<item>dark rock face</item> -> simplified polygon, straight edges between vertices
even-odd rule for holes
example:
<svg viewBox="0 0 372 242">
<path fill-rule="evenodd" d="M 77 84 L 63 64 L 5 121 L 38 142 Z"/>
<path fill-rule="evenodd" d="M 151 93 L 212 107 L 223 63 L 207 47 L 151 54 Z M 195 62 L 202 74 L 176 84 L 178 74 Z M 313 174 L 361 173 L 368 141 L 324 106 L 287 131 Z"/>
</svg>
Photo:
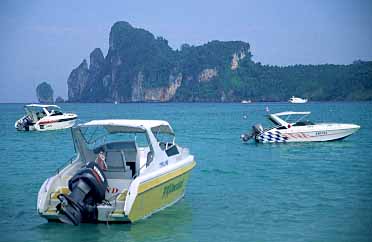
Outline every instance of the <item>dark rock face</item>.
<svg viewBox="0 0 372 242">
<path fill-rule="evenodd" d="M 38 85 L 36 89 L 36 93 L 38 100 L 39 103 L 48 104 L 54 103 L 53 94 L 54 93 L 52 87 L 46 82 L 42 82 L 42 83 Z"/>
<path fill-rule="evenodd" d="M 84 97 L 86 92 L 89 88 L 90 80 L 88 79 L 89 75 L 89 71 L 87 63 L 85 59 L 84 59 L 82 63 L 75 69 L 72 71 L 69 77 L 67 82 L 68 84 L 68 97 L 70 102 L 77 102 L 82 101 Z"/>
<path fill-rule="evenodd" d="M 190 86 L 211 82 L 218 77 L 218 68 L 228 69 L 235 52 L 239 53 L 243 52 L 250 57 L 249 44 L 242 42 L 223 42 L 215 41 L 199 47 L 186 46 L 184 51 L 173 51 L 167 41 L 161 37 L 155 38 L 153 34 L 145 30 L 132 27 L 128 22 L 117 22 L 111 28 L 109 40 L 109 49 L 106 58 L 98 47 L 90 55 L 90 62 L 89 67 L 85 60 L 75 69 L 71 73 L 68 79 L 68 97 L 70 102 L 144 102 L 148 101 L 157 102 L 163 102 L 175 100 L 184 100 L 184 95 L 177 97 L 179 90 L 184 89 L 180 93 L 188 93 L 186 98 L 194 101 L 194 95 L 189 94 Z M 221 52 L 221 55 L 208 52 L 208 47 L 223 48 L 231 44 L 228 48 Z M 203 56 L 202 63 L 200 63 L 199 51 Z M 204 83 L 199 81 L 201 75 Z M 219 100 L 220 96 L 212 98 Z M 209 100 L 210 96 L 204 99 Z"/>
<path fill-rule="evenodd" d="M 55 103 L 64 103 L 65 101 L 62 97 L 58 96 L 55 101 Z"/>
<path fill-rule="evenodd" d="M 94 73 L 99 73 L 104 65 L 104 61 L 105 61 L 103 54 L 100 48 L 96 48 L 90 55 L 90 63 L 89 70 Z"/>
</svg>

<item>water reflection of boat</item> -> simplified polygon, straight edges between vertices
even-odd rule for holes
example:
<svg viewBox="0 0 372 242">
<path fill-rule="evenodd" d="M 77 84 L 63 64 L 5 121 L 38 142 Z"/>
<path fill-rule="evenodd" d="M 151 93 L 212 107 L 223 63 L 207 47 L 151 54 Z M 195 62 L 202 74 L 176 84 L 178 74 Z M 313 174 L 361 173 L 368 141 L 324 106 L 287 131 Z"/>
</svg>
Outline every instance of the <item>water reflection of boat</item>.
<svg viewBox="0 0 372 242">
<path fill-rule="evenodd" d="M 310 112 L 294 112 L 290 111 L 278 113 L 268 115 L 269 120 L 275 125 L 273 128 L 264 129 L 260 123 L 253 126 L 252 134 L 242 134 L 241 139 L 245 142 L 252 138 L 254 138 L 256 142 L 267 143 L 290 142 L 299 142 L 322 141 L 340 140 L 349 136 L 358 130 L 360 126 L 353 124 L 331 123 L 322 123 L 316 124 L 310 121 L 303 121 L 304 117 L 310 114 Z M 299 117 L 292 121 L 290 119 L 294 117 Z"/>
<path fill-rule="evenodd" d="M 43 223 L 34 227 L 33 234 L 39 241 L 49 241 L 76 240 L 76 236 L 78 233 L 80 241 L 148 241 L 154 238 L 169 238 L 173 236 L 177 237 L 179 239 L 180 234 L 192 234 L 192 208 L 188 200 L 181 200 L 179 203 L 158 213 L 144 223 L 126 224 L 119 224 L 113 223 L 108 226 L 105 224 L 84 224 L 84 226 L 79 226 L 77 231 L 75 226 L 65 226 L 61 230 L 61 225 L 57 223 Z"/>
<path fill-rule="evenodd" d="M 174 132 L 168 122 L 155 120 L 95 120 L 72 128 L 72 135 L 77 154 L 77 157 L 64 168 L 58 170 L 57 174 L 47 179 L 39 190 L 37 209 L 40 215 L 49 220 L 56 220 L 77 225 L 82 222 L 134 222 L 173 204 L 183 197 L 190 172 L 195 165 L 194 157 L 190 154 L 188 149 L 180 147 L 175 143 Z"/>
</svg>

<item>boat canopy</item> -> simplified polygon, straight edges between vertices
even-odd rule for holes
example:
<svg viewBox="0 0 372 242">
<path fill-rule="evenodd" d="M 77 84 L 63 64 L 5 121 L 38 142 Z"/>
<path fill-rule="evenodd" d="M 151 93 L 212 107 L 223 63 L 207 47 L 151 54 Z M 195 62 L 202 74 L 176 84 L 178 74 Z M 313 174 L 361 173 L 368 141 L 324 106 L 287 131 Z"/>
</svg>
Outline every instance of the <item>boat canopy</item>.
<svg viewBox="0 0 372 242">
<path fill-rule="evenodd" d="M 26 115 L 30 117 L 35 122 L 36 122 L 46 116 L 50 116 L 61 115 L 63 114 L 60 107 L 56 105 L 35 104 L 34 104 L 28 104 L 30 105 L 25 105 L 24 108 Z"/>
<path fill-rule="evenodd" d="M 76 150 L 83 155 L 85 160 L 90 160 L 94 158 L 92 150 L 96 150 L 105 145 L 126 141 L 130 140 L 132 142 L 134 139 L 135 144 L 141 147 L 148 147 L 154 156 L 154 160 L 162 161 L 167 159 L 167 156 L 160 146 L 161 141 L 157 137 L 158 134 L 162 134 L 174 136 L 173 130 L 167 121 L 157 120 L 139 120 L 117 119 L 108 119 L 106 120 L 95 120 L 82 124 L 76 126 L 72 128 L 72 134 Z"/>
<path fill-rule="evenodd" d="M 167 121 L 157 120 L 138 120 L 116 119 L 111 119 L 109 120 L 95 120 L 79 125 L 79 127 L 102 126 L 110 133 L 131 132 L 135 133 L 138 132 L 144 132 L 149 129 L 155 133 L 160 132 L 174 135 L 174 132 Z"/>
<path fill-rule="evenodd" d="M 300 112 L 288 111 L 284 111 L 286 112 L 281 112 L 272 114 L 270 115 L 280 116 L 295 115 L 308 115 L 312 113 L 310 112 Z"/>
<path fill-rule="evenodd" d="M 60 109 L 60 107 L 56 105 L 51 105 L 37 104 L 28 104 L 30 105 L 25 105 L 25 107 L 33 107 L 44 108 L 53 107 L 51 108 L 56 108 Z"/>
</svg>

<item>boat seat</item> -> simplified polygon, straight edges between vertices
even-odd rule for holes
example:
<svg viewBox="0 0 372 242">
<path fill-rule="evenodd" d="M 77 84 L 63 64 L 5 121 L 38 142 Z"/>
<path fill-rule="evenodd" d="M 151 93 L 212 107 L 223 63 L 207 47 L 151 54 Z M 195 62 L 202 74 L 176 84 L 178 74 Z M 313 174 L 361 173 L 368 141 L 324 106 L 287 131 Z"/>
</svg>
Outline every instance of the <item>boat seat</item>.
<svg viewBox="0 0 372 242">
<path fill-rule="evenodd" d="M 125 164 L 126 163 L 125 159 L 126 159 L 124 154 L 123 151 L 108 151 L 110 152 L 106 152 L 106 157 L 107 171 L 104 172 L 108 180 L 109 179 L 131 179 L 132 177 L 132 171 L 130 167 Z"/>
<path fill-rule="evenodd" d="M 106 159 L 106 163 L 108 168 L 105 174 L 108 179 L 123 179 L 121 178 L 130 179 L 135 175 L 138 168 L 137 159 L 137 147 L 135 141 L 120 141 L 116 142 L 113 142 L 105 144 L 95 148 L 93 151 L 96 155 L 101 151 L 105 152 Z"/>
</svg>

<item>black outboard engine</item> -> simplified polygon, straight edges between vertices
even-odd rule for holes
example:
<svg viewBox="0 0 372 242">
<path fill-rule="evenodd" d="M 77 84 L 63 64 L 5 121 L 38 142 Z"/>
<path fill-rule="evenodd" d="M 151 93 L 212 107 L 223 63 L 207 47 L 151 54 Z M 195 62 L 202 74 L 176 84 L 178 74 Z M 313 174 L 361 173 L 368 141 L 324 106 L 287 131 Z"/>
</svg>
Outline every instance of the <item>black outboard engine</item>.
<svg viewBox="0 0 372 242">
<path fill-rule="evenodd" d="M 260 124 L 256 124 L 252 126 L 252 134 L 255 136 L 263 132 L 264 130 L 262 125 Z"/>
<path fill-rule="evenodd" d="M 252 126 L 252 132 L 251 134 L 245 133 L 241 135 L 241 138 L 243 142 L 247 142 L 249 139 L 254 138 L 262 132 L 264 131 L 263 126 L 260 124 L 256 124 Z"/>
<path fill-rule="evenodd" d="M 241 137 L 240 137 L 243 142 L 247 142 L 252 136 L 250 135 L 252 134 L 245 133 L 241 134 Z"/>
<path fill-rule="evenodd" d="M 30 131 L 29 130 L 29 128 L 32 124 L 33 126 L 33 122 L 31 118 L 32 117 L 26 116 L 24 116 L 24 117 L 17 121 L 16 128 L 18 130 Z"/>
<path fill-rule="evenodd" d="M 78 171 L 68 182 L 68 186 L 71 191 L 69 195 L 59 194 L 58 198 L 61 202 L 56 206 L 59 220 L 65 223 L 76 225 L 78 225 L 82 222 L 96 222 L 98 214 L 97 207 L 96 205 L 105 199 L 105 193 L 107 186 L 107 180 L 103 172 L 95 162 L 89 162 L 86 166 Z"/>
</svg>

